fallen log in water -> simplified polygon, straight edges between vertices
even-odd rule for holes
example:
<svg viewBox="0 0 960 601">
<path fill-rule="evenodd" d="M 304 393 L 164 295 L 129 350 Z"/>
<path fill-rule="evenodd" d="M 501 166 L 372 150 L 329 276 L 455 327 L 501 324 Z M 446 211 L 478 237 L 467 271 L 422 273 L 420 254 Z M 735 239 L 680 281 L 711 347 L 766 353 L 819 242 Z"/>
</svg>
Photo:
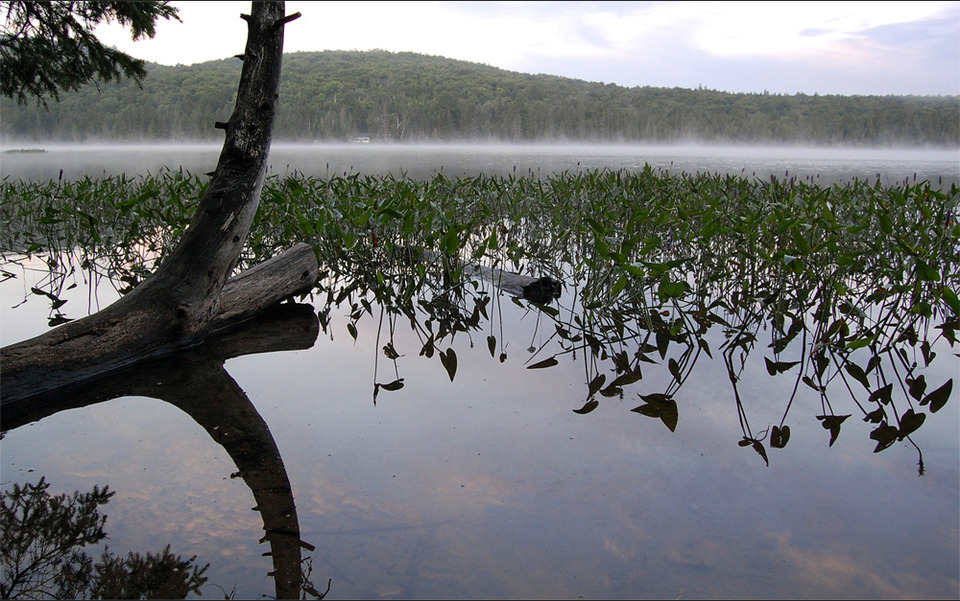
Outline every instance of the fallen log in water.
<svg viewBox="0 0 960 601">
<path fill-rule="evenodd" d="M 547 304 L 560 297 L 562 290 L 562 283 L 548 276 L 537 277 L 529 276 L 497 268 L 472 264 L 468 264 L 463 266 L 463 274 L 487 281 L 504 291 L 517 297 L 539 304 Z M 424 260 L 433 261 L 438 259 L 440 255 L 432 251 L 425 250 L 421 253 Z"/>
<path fill-rule="evenodd" d="M 152 354 L 141 348 L 118 354 L 105 362 L 94 351 L 106 344 L 90 334 L 91 329 L 86 327 L 75 334 L 71 334 L 71 322 L 36 338 L 2 348 L 2 386 L 0 390 L 0 407 L 6 408 L 47 391 L 70 385 L 126 367 L 146 358 L 163 356 L 184 347 L 167 348 L 160 346 Z M 318 279 L 318 265 L 313 249 L 308 244 L 298 244 L 283 253 L 227 280 L 215 313 L 210 320 L 210 332 L 220 332 L 258 315 L 283 300 L 309 291 Z M 125 312 L 123 326 L 134 330 L 150 321 L 135 319 L 138 315 Z M 86 319 L 99 318 L 109 315 L 110 311 L 105 310 Z"/>
</svg>

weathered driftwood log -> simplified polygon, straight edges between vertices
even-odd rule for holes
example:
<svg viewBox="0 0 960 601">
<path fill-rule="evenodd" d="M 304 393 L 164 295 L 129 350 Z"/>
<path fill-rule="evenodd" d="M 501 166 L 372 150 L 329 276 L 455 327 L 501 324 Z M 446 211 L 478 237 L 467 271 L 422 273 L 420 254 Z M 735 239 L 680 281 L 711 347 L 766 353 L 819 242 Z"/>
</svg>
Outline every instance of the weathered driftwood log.
<svg viewBox="0 0 960 601">
<path fill-rule="evenodd" d="M 562 284 L 549 276 L 536 277 L 528 276 L 496 268 L 473 265 L 467 265 L 464 269 L 464 273 L 490 282 L 505 292 L 538 304 L 547 304 L 560 297 L 562 290 Z"/>
<path fill-rule="evenodd" d="M 284 24 L 300 15 L 284 16 L 284 2 L 253 2 L 251 15 L 241 15 L 248 22 L 248 35 L 235 108 L 228 122 L 217 125 L 226 130 L 226 137 L 216 170 L 192 221 L 179 244 L 152 275 L 124 297 L 94 315 L 64 325 L 38 337 L 0 349 L 0 407 L 21 398 L 201 343 L 211 330 L 254 314 L 282 297 L 292 295 L 316 278 L 316 268 L 302 248 L 295 251 L 295 261 L 284 259 L 240 277 L 230 295 L 223 296 L 224 287 L 238 261 L 260 199 L 272 134 L 280 79 Z M 265 298 L 257 296 L 264 287 L 253 284 L 259 278 L 269 278 L 271 294 Z M 277 288 L 276 280 L 285 282 L 286 288 Z"/>
<path fill-rule="evenodd" d="M 244 392 L 223 368 L 228 358 L 254 353 L 311 348 L 319 335 L 319 321 L 311 305 L 282 304 L 225 333 L 211 335 L 202 346 L 162 358 L 142 361 L 132 366 L 89 379 L 4 407 L 2 425 L 4 432 L 68 409 L 83 407 L 123 396 L 151 397 L 171 403 L 185 412 L 225 449 L 236 465 L 240 476 L 252 491 L 265 528 L 261 542 L 268 542 L 274 567 L 270 574 L 275 580 L 276 598 L 300 598 L 304 584 L 301 569 L 301 548 L 313 550 L 312 545 L 301 541 L 297 512 L 290 483 L 276 443 L 268 427 Z"/>
<path fill-rule="evenodd" d="M 247 320 L 273 305 L 294 295 L 307 292 L 312 289 L 318 278 L 318 266 L 315 252 L 311 246 L 301 242 L 283 253 L 251 268 L 229 279 L 223 289 L 217 315 L 211 321 L 210 331 L 219 331 L 236 323 Z"/>
<path fill-rule="evenodd" d="M 538 304 L 548 304 L 560 297 L 562 290 L 562 283 L 548 276 L 536 277 L 524 275 L 498 268 L 471 264 L 463 265 L 463 274 L 487 281 L 510 294 Z M 441 256 L 433 251 L 426 250 L 419 253 L 422 259 L 433 262 Z"/>
</svg>

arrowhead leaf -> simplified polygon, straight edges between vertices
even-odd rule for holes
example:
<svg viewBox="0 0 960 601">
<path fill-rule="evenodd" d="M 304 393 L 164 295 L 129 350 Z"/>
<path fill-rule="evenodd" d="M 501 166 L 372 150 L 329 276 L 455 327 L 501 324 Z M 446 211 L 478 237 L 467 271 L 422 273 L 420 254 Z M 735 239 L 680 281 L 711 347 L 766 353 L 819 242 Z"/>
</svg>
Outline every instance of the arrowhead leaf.
<svg viewBox="0 0 960 601">
<path fill-rule="evenodd" d="M 935 413 L 941 409 L 946 403 L 951 394 L 953 379 L 951 378 L 942 386 L 925 396 L 923 400 L 919 402 L 922 405 L 929 403 L 931 412 Z"/>
<path fill-rule="evenodd" d="M 527 369 L 537 369 L 546 368 L 558 365 L 558 361 L 555 357 L 551 357 L 547 359 L 532 365 L 528 366 Z"/>
<path fill-rule="evenodd" d="M 790 434 L 790 430 L 789 426 L 784 426 L 781 428 L 777 426 L 773 426 L 771 434 L 771 448 L 784 448 L 789 440 Z"/>
<path fill-rule="evenodd" d="M 441 351 L 439 355 L 441 362 L 447 373 L 452 383 L 454 379 L 457 368 L 457 357 L 455 352 L 452 348 L 448 348 L 446 352 Z"/>
<path fill-rule="evenodd" d="M 585 414 L 589 413 L 598 407 L 599 403 L 598 401 L 591 399 L 580 409 L 574 409 L 573 412 L 579 414 Z"/>
<path fill-rule="evenodd" d="M 925 421 L 926 415 L 922 413 L 916 413 L 910 408 L 900 419 L 900 427 L 898 436 L 898 440 L 902 440 L 918 429 Z"/>
</svg>

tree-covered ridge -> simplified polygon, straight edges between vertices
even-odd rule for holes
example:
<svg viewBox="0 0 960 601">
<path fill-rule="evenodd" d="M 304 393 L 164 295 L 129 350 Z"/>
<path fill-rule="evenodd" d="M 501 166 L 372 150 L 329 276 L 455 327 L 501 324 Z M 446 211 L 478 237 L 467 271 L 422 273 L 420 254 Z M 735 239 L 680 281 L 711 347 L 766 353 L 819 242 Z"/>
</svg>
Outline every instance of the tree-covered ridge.
<svg viewBox="0 0 960 601">
<path fill-rule="evenodd" d="M 729 93 L 705 89 L 641 87 L 630 88 L 553 76 L 516 73 L 484 65 L 412 53 L 329 51 L 286 54 L 276 133 L 280 141 L 340 141 L 367 134 L 374 140 L 487 140 L 516 142 L 565 141 L 665 142 L 691 139 L 723 142 L 846 144 L 866 145 L 895 144 L 954 146 L 960 144 L 960 96 L 934 97 L 906 96 L 825 96 Z M 49 107 L 19 106 L 5 98 L 1 105 L 0 135 L 9 140 L 219 140 L 212 123 L 224 120 L 232 106 L 241 62 L 233 58 L 188 66 L 149 65 L 142 91 L 132 82 L 87 87 Z"/>
</svg>

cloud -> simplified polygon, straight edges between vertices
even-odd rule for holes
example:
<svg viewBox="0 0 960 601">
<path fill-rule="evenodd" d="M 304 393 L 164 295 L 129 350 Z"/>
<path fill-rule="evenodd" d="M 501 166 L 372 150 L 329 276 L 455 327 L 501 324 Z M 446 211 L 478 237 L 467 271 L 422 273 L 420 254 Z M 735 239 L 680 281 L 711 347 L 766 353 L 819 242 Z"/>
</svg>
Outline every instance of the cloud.
<svg viewBox="0 0 960 601">
<path fill-rule="evenodd" d="M 693 87 L 700 85 L 732 92 L 875 94 L 960 94 L 960 2 L 772 2 L 342 2 L 324 3 L 288 1 L 287 12 L 301 11 L 303 17 L 287 28 L 285 44 L 288 51 L 351 50 L 379 49 L 422 53 L 486 64 L 514 71 L 551 74 L 591 81 L 613 82 L 624 86 Z M 177 2 L 184 23 L 161 23 L 155 40 L 135 43 L 117 26 L 102 28 L 104 40 L 147 60 L 169 64 L 187 64 L 233 56 L 244 47 L 246 25 L 236 16 L 249 10 L 248 2 Z"/>
</svg>

